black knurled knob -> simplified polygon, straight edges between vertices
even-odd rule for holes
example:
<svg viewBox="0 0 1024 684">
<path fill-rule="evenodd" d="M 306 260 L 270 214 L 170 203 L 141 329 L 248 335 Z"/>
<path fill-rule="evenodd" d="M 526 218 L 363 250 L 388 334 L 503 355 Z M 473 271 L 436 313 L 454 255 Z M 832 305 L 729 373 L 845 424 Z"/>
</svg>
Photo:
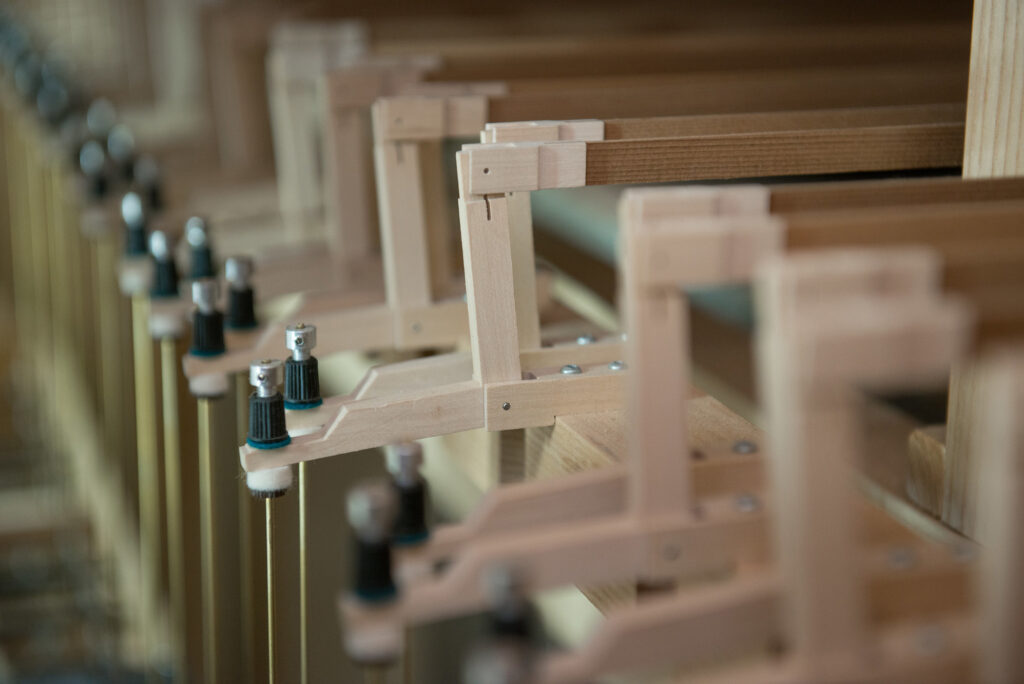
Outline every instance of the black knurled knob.
<svg viewBox="0 0 1024 684">
<path fill-rule="evenodd" d="M 287 409 L 299 410 L 313 408 L 322 404 L 319 379 L 318 360 L 311 356 L 300 361 L 290 358 L 285 361 L 285 370 L 284 397 Z"/>
<path fill-rule="evenodd" d="M 190 353 L 195 356 L 214 356 L 224 353 L 226 349 L 223 328 L 223 316 L 215 307 L 219 288 L 216 280 L 211 278 L 195 280 L 192 284 L 193 300 L 197 307 L 193 315 L 193 335 Z"/>
<path fill-rule="evenodd" d="M 279 360 L 265 359 L 251 363 L 249 381 L 257 389 L 249 396 L 249 427 L 246 441 L 250 446 L 261 449 L 273 449 L 287 445 L 290 441 L 286 424 L 284 399 L 277 388 L 281 381 L 282 365 Z"/>
<path fill-rule="evenodd" d="M 239 290 L 233 287 L 229 288 L 228 311 L 226 323 L 227 327 L 238 330 L 255 328 L 257 324 L 254 302 L 254 293 L 251 287 Z"/>
</svg>

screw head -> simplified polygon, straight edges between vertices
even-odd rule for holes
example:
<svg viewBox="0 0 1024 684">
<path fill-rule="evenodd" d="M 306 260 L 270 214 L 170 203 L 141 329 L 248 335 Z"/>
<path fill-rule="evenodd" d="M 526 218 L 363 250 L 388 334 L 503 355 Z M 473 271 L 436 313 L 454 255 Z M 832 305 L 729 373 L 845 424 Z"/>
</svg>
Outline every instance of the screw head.
<svg viewBox="0 0 1024 684">
<path fill-rule="evenodd" d="M 741 493 L 736 497 L 735 502 L 736 507 L 740 512 L 747 513 L 755 512 L 759 508 L 760 504 L 758 498 L 751 494 L 747 493 Z"/>
<path fill-rule="evenodd" d="M 887 556 L 887 562 L 889 566 L 895 569 L 903 570 L 911 568 L 915 563 L 916 559 L 913 550 L 905 547 L 897 547 L 889 550 Z"/>
<path fill-rule="evenodd" d="M 565 375 L 570 375 L 581 374 L 582 370 L 579 365 L 573 364 L 568 364 L 561 367 L 561 373 Z"/>
<path fill-rule="evenodd" d="M 225 278 L 231 286 L 237 289 L 243 289 L 247 287 L 254 268 L 252 259 L 246 256 L 236 255 L 227 258 L 225 262 Z"/>
<path fill-rule="evenodd" d="M 735 453 L 742 454 L 750 454 L 755 453 L 759 450 L 757 444 L 748 440 L 739 440 L 733 444 L 732 449 Z"/>
<path fill-rule="evenodd" d="M 252 386 L 259 388 L 276 388 L 283 380 L 283 365 L 281 361 L 276 359 L 262 359 L 251 362 L 249 372 L 249 381 Z"/>
<path fill-rule="evenodd" d="M 619 371 L 625 369 L 626 365 L 623 361 L 619 360 L 615 360 L 608 364 L 608 368 L 613 371 Z"/>
<path fill-rule="evenodd" d="M 503 402 L 502 407 L 503 410 L 507 411 L 511 409 L 511 405 L 510 402 L 505 401 L 507 402 Z"/>
<path fill-rule="evenodd" d="M 590 334 L 582 335 L 577 337 L 576 341 L 578 345 L 587 345 L 595 342 L 596 340 L 595 336 Z"/>
</svg>

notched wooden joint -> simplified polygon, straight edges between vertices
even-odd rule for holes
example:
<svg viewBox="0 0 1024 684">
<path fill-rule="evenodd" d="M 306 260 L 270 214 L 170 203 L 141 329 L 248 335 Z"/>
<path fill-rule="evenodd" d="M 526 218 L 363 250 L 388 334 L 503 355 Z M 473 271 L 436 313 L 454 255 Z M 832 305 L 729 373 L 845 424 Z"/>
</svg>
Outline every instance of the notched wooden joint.
<svg viewBox="0 0 1024 684">
<path fill-rule="evenodd" d="M 586 142 L 556 142 L 552 143 L 517 143 L 464 145 L 463 149 L 469 161 L 467 178 L 469 192 L 476 195 L 504 193 L 554 188 L 582 187 L 586 181 Z"/>
</svg>

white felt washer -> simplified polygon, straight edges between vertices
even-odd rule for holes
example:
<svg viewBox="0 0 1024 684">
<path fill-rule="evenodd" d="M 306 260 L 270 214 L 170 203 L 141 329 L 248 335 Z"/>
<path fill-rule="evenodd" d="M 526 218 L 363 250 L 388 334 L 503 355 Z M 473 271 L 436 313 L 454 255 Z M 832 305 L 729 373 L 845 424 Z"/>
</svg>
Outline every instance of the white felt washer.
<svg viewBox="0 0 1024 684">
<path fill-rule="evenodd" d="M 246 484 L 253 493 L 275 494 L 287 491 L 293 484 L 293 473 L 291 465 L 273 468 L 246 473 Z"/>
</svg>

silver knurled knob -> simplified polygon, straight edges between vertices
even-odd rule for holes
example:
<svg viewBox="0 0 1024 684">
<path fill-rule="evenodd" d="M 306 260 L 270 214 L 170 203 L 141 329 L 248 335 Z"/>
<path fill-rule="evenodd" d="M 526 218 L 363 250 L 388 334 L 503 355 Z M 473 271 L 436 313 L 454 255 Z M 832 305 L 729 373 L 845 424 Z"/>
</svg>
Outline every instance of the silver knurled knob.
<svg viewBox="0 0 1024 684">
<path fill-rule="evenodd" d="M 165 232 L 161 230 L 155 230 L 150 234 L 149 241 L 149 247 L 151 255 L 158 261 L 165 261 L 170 258 L 170 245 L 169 240 Z"/>
<path fill-rule="evenodd" d="M 219 285 L 216 279 L 212 278 L 201 278 L 192 282 L 192 298 L 194 303 L 202 313 L 209 314 L 214 312 L 219 295 Z"/>
<path fill-rule="evenodd" d="M 395 492 L 388 482 L 381 481 L 373 481 L 357 485 L 349 493 L 347 499 L 347 511 L 349 522 L 359 539 L 368 542 L 382 542 L 390 537 L 397 512 L 397 502 Z"/>
<path fill-rule="evenodd" d="M 249 383 L 256 388 L 259 396 L 264 397 L 272 396 L 277 392 L 277 388 L 283 380 L 283 365 L 280 360 L 272 359 L 264 359 L 251 362 L 249 372 Z"/>
<path fill-rule="evenodd" d="M 198 248 L 206 246 L 208 241 L 206 221 L 202 217 L 194 216 L 186 220 L 185 231 L 186 240 L 192 248 Z"/>
<path fill-rule="evenodd" d="M 231 256 L 226 259 L 225 264 L 225 278 L 233 290 L 246 290 L 249 286 L 251 276 L 254 270 L 253 260 L 246 256 Z"/>
<path fill-rule="evenodd" d="M 121 215 L 126 226 L 133 227 L 140 226 L 144 220 L 144 211 L 141 199 L 137 193 L 131 191 L 124 195 L 121 202 Z"/>
<path fill-rule="evenodd" d="M 129 161 L 134 154 L 135 150 L 135 139 L 130 129 L 124 123 L 118 123 L 112 127 L 107 137 L 107 148 L 109 157 L 116 162 L 123 163 Z"/>
<path fill-rule="evenodd" d="M 403 442 L 389 447 L 387 451 L 386 462 L 388 470 L 400 485 L 411 486 L 418 482 L 420 478 L 420 472 L 423 462 L 422 446 L 417 442 Z"/>
<path fill-rule="evenodd" d="M 302 323 L 299 323 L 294 325 L 287 327 L 285 333 L 286 340 L 285 341 L 286 347 L 292 352 L 292 356 L 295 361 L 302 361 L 308 359 L 316 345 L 317 340 L 316 333 L 316 326 Z"/>
</svg>

